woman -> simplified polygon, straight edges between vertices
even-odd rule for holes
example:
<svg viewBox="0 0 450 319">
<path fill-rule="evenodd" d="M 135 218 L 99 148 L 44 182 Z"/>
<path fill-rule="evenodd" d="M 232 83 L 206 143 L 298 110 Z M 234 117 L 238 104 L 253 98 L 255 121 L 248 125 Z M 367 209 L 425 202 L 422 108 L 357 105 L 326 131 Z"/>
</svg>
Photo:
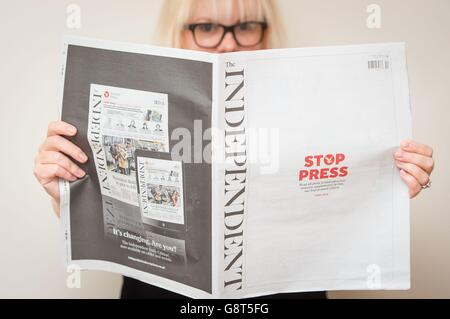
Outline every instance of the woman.
<svg viewBox="0 0 450 319">
<path fill-rule="evenodd" d="M 257 50 L 271 48 L 279 46 L 283 32 L 281 26 L 273 0 L 166 0 L 162 10 L 158 31 L 160 44 L 168 46 L 219 53 L 246 50 Z M 85 174 L 71 159 L 84 163 L 89 159 L 78 147 L 63 137 L 76 135 L 76 128 L 67 123 L 59 121 L 49 124 L 47 137 L 40 149 L 36 159 L 35 174 L 41 184 L 51 197 L 55 211 L 59 214 L 59 201 L 58 178 L 74 181 L 78 178 L 82 178 Z M 411 199 L 415 197 L 422 189 L 430 186 L 430 175 L 434 166 L 432 155 L 433 151 L 429 146 L 413 141 L 404 141 L 394 155 L 402 178 L 408 186 Z M 152 298 L 177 297 L 181 296 L 125 277 L 122 293 L 122 297 L 135 297 Z M 308 294 L 282 294 L 276 296 L 281 297 L 305 298 L 312 297 L 325 297 L 325 293 L 312 293 Z"/>
<path fill-rule="evenodd" d="M 118 163 L 119 172 L 124 175 L 128 175 L 129 165 L 127 152 L 126 147 L 123 143 L 121 144 L 117 144 L 116 147 L 116 160 Z"/>
</svg>

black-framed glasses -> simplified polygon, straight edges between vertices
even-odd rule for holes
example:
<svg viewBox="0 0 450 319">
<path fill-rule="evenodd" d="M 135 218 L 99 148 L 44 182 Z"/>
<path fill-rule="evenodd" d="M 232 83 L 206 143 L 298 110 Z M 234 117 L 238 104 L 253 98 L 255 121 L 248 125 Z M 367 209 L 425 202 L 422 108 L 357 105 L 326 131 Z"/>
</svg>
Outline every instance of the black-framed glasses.
<svg viewBox="0 0 450 319">
<path fill-rule="evenodd" d="M 268 26 L 266 22 L 247 21 L 249 22 L 240 22 L 236 24 L 228 26 L 216 23 L 205 23 L 187 24 L 186 28 L 192 32 L 196 44 L 200 47 L 208 49 L 217 48 L 221 43 L 228 32 L 231 32 L 237 44 L 242 47 L 252 47 L 262 42 L 264 37 L 264 33 Z"/>
</svg>

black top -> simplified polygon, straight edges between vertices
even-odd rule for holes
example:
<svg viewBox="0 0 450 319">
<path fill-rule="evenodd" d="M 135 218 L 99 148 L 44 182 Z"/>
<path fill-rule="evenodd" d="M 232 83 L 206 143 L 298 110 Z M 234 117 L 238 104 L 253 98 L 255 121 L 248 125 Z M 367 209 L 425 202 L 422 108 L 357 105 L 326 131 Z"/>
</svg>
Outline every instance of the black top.
<svg viewBox="0 0 450 319">
<path fill-rule="evenodd" d="M 150 285 L 134 279 L 126 277 L 124 277 L 122 289 L 121 294 L 121 299 L 189 299 L 188 297 L 154 286 Z M 308 292 L 306 293 L 285 293 L 259 297 L 250 299 L 263 299 L 261 298 L 270 299 L 327 299 L 326 292 Z"/>
</svg>

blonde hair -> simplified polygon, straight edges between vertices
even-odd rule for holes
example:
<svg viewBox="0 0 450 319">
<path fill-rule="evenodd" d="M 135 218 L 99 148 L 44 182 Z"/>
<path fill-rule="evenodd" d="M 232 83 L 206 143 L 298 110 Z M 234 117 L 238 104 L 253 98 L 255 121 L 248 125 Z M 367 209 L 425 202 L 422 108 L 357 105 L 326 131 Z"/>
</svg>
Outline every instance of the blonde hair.
<svg viewBox="0 0 450 319">
<path fill-rule="evenodd" d="M 157 45 L 179 48 L 181 47 L 181 34 L 185 25 L 191 17 L 193 7 L 197 0 L 164 0 L 159 19 L 155 36 L 155 41 Z M 268 48 L 278 48 L 282 46 L 284 42 L 284 33 L 283 26 L 279 17 L 275 0 L 237 0 L 240 9 L 241 21 L 255 19 L 260 21 L 265 20 L 268 24 L 266 39 Z M 219 15 L 219 2 L 224 0 L 209 0 L 212 2 L 216 19 Z M 232 9 L 230 4 L 229 9 Z M 231 0 L 225 0 L 231 2 Z"/>
</svg>

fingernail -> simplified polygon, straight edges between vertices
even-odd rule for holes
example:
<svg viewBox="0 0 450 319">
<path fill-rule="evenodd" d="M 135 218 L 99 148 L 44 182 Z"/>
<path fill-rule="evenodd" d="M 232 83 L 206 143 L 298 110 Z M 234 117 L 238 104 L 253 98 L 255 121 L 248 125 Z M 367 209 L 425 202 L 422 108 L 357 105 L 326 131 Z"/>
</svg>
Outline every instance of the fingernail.
<svg viewBox="0 0 450 319">
<path fill-rule="evenodd" d="M 395 157 L 400 158 L 401 157 L 403 153 L 401 151 L 397 151 L 396 153 L 395 151 Z"/>
<path fill-rule="evenodd" d="M 410 143 L 406 141 L 402 141 L 404 142 L 401 142 L 401 147 L 406 148 L 408 148 L 410 145 Z"/>
<path fill-rule="evenodd" d="M 81 178 L 85 176 L 85 172 L 83 170 L 79 169 L 77 169 L 76 173 L 79 178 Z"/>
<path fill-rule="evenodd" d="M 403 177 L 404 176 L 406 175 L 406 172 L 402 169 L 401 168 L 400 173 Z"/>
<path fill-rule="evenodd" d="M 76 128 L 72 126 L 68 126 L 68 128 L 67 128 L 69 133 L 74 134 L 75 134 L 77 130 L 76 129 Z"/>
<path fill-rule="evenodd" d="M 397 166 L 402 166 L 402 162 L 396 160 L 395 162 Z"/>
<path fill-rule="evenodd" d="M 84 153 L 80 153 L 78 156 L 78 159 L 82 162 L 88 161 L 87 160 L 88 158 L 87 157 Z"/>
</svg>

